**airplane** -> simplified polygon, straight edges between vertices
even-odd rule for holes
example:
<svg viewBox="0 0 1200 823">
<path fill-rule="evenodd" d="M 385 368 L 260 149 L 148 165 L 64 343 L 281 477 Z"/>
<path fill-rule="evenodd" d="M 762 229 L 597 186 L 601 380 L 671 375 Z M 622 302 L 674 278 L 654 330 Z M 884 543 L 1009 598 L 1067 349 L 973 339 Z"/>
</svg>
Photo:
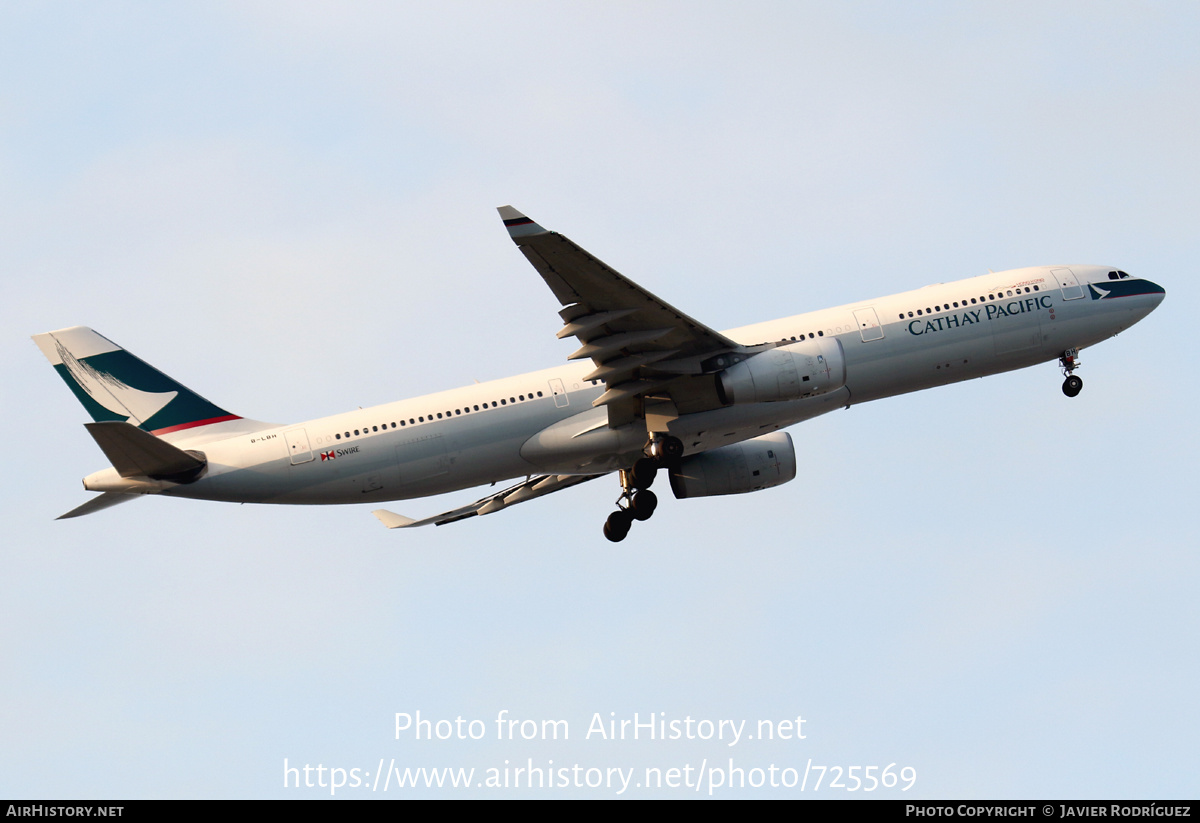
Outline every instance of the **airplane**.
<svg viewBox="0 0 1200 823">
<path fill-rule="evenodd" d="M 208 401 L 89 328 L 76 326 L 32 337 L 94 420 L 84 425 L 112 465 L 83 479 L 84 488 L 101 494 L 58 518 L 77 517 L 146 495 L 252 503 L 307 504 L 375 503 L 416 498 L 523 478 L 468 505 L 416 520 L 379 508 L 372 513 L 389 529 L 445 524 L 490 513 L 606 475 L 617 474 L 622 492 L 602 531 L 614 543 L 653 514 L 659 501 L 650 487 L 662 470 L 676 499 L 752 492 L 784 484 L 797 476 L 797 458 L 787 427 L 842 407 L 1057 360 L 1065 377 L 1061 390 L 1070 398 L 1080 394 L 1079 351 L 1124 331 L 1150 313 L 1166 296 L 1162 287 L 1113 267 L 1086 265 L 1043 266 L 999 272 L 719 332 L 685 314 L 607 266 L 561 234 L 548 231 L 509 205 L 497 209 L 510 236 L 562 305 L 560 338 L 575 337 L 581 346 L 561 365 L 530 373 L 285 426 L 246 419 Z"/>
</svg>

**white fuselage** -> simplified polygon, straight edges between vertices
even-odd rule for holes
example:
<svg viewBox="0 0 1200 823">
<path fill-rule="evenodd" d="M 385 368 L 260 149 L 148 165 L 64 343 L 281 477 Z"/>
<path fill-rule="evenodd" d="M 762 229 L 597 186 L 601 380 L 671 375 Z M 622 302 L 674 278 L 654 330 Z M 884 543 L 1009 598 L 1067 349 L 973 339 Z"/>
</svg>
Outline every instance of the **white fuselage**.
<svg viewBox="0 0 1200 823">
<path fill-rule="evenodd" d="M 86 487 L 99 491 L 145 492 L 224 501 L 301 504 L 377 502 L 426 496 L 534 474 L 597 474 L 629 466 L 645 445 L 648 429 L 643 421 L 618 429 L 609 429 L 607 409 L 591 405 L 605 390 L 602 383 L 582 379 L 594 366 L 585 361 L 287 426 L 244 431 L 237 419 L 163 436 L 179 448 L 202 451 L 207 459 L 206 474 L 189 484 L 123 479 L 110 468 L 85 478 Z M 827 394 L 798 400 L 737 405 L 673 417 L 664 430 L 682 440 L 689 455 L 752 438 L 840 407 L 1055 360 L 1066 350 L 1089 346 L 1121 332 L 1149 313 L 1162 299 L 1161 289 L 1136 294 L 1125 279 L 1122 293 L 1113 292 L 1106 267 L 1069 266 L 1079 285 L 1065 288 L 1052 274 L 1068 267 L 1040 267 L 996 273 L 725 331 L 726 336 L 746 346 L 832 336 L 842 344 L 846 363 L 846 384 Z"/>
</svg>

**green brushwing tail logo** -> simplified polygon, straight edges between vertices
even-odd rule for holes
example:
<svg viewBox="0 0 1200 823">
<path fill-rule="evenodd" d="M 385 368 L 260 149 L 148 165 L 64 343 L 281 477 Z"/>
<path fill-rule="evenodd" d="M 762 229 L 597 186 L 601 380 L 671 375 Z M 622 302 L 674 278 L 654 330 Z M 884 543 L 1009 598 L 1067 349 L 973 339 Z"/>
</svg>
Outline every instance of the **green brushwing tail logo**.
<svg viewBox="0 0 1200 823">
<path fill-rule="evenodd" d="M 63 366 L 73 381 L 97 404 L 115 415 L 112 419 L 126 419 L 138 425 L 151 418 L 179 395 L 179 391 L 147 392 L 134 388 L 112 374 L 97 369 L 85 361 L 78 360 L 64 347 L 56 341 L 56 348 Z"/>
<path fill-rule="evenodd" d="M 93 330 L 82 326 L 33 336 L 35 341 L 60 375 L 96 422 L 125 421 L 157 435 L 218 422 L 242 419 L 206 400 Z"/>
</svg>

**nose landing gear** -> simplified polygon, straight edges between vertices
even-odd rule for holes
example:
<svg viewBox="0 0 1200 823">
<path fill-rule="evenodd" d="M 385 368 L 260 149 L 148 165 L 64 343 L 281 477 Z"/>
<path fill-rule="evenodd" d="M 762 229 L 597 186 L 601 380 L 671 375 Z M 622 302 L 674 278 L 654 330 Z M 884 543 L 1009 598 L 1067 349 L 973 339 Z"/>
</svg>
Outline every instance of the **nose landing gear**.
<svg viewBox="0 0 1200 823">
<path fill-rule="evenodd" d="M 1074 370 L 1079 367 L 1078 354 L 1078 349 L 1074 348 L 1065 351 L 1059 360 L 1065 379 L 1061 389 L 1067 397 L 1076 397 L 1082 389 L 1083 383 L 1081 378 L 1073 374 Z"/>
<path fill-rule="evenodd" d="M 683 444 L 677 437 L 665 436 L 653 438 L 645 451 L 649 455 L 636 461 L 631 469 L 620 471 L 622 493 L 617 502 L 618 509 L 608 517 L 603 528 L 604 537 L 613 542 L 620 542 L 627 536 L 634 520 L 645 521 L 652 516 L 658 504 L 657 496 L 649 490 L 656 476 L 658 469 L 679 459 L 683 452 Z"/>
</svg>

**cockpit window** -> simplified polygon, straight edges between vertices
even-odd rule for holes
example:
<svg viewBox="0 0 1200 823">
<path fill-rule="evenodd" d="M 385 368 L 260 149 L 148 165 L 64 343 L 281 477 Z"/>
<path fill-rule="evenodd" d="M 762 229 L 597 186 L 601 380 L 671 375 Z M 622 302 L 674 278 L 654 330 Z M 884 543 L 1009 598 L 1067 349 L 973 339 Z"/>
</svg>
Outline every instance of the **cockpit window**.
<svg viewBox="0 0 1200 823">
<path fill-rule="evenodd" d="M 1123 271 L 1109 271 L 1108 274 L 1108 279 L 1113 280 L 1130 278 L 1129 274 Z"/>
</svg>

